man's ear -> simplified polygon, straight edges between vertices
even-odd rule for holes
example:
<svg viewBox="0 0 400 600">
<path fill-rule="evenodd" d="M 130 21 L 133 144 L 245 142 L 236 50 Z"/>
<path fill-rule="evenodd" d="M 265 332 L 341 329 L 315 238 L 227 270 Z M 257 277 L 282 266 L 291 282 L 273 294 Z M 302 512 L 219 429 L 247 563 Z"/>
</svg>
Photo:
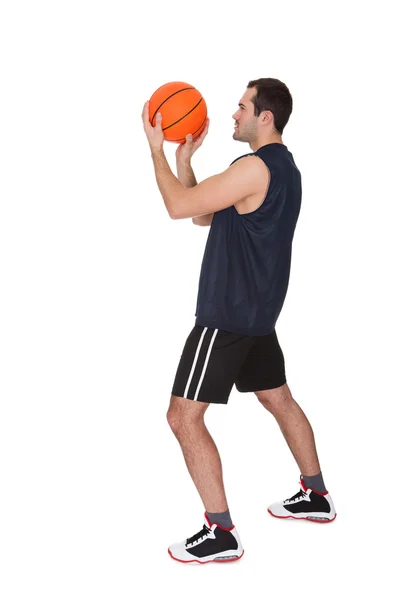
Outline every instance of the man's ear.
<svg viewBox="0 0 400 600">
<path fill-rule="evenodd" d="M 267 110 L 262 112 L 262 124 L 264 125 L 268 125 L 271 123 L 273 123 L 273 114 L 271 111 Z"/>
</svg>

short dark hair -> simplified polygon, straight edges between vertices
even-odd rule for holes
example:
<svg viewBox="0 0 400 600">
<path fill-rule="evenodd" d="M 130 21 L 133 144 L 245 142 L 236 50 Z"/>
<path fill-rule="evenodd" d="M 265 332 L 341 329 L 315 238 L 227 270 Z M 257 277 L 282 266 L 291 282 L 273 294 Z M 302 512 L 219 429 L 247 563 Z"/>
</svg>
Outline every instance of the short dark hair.
<svg viewBox="0 0 400 600">
<path fill-rule="evenodd" d="M 254 115 L 259 116 L 261 112 L 267 110 L 271 111 L 274 116 L 275 129 L 281 134 L 289 119 L 293 106 L 293 100 L 288 88 L 284 83 L 277 79 L 271 78 L 262 78 L 257 80 L 253 80 L 248 83 L 248 88 L 256 88 L 257 92 L 252 100 L 254 104 Z"/>
</svg>

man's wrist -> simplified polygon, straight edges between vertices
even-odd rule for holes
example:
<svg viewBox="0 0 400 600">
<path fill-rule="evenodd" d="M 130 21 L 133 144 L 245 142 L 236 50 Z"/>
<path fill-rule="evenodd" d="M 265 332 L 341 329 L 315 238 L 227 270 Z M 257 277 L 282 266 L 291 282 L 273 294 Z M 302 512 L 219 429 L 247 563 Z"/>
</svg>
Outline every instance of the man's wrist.
<svg viewBox="0 0 400 600">
<path fill-rule="evenodd" d="M 163 154 L 163 148 L 161 147 L 152 147 L 150 148 L 151 152 L 151 155 L 158 155 Z"/>
<path fill-rule="evenodd" d="M 191 165 L 191 158 L 189 158 L 181 159 L 177 158 L 177 165 L 184 167 L 190 167 Z"/>
</svg>

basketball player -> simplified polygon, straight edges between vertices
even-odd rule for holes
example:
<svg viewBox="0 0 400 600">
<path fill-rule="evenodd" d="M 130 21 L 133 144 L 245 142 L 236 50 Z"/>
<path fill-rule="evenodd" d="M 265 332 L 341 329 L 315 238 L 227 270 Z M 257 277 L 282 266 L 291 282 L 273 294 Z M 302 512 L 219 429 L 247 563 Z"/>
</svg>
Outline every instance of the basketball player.
<svg viewBox="0 0 400 600">
<path fill-rule="evenodd" d="M 265 78 L 250 81 L 234 115 L 234 140 L 248 143 L 252 151 L 233 161 L 228 169 L 197 184 L 189 161 L 207 134 L 209 124 L 195 141 L 189 135 L 176 151 L 178 179 L 173 175 L 163 152 L 162 118 L 158 114 L 155 127 L 150 124 L 147 102 L 142 115 L 144 127 L 150 146 L 158 186 L 169 214 L 174 219 L 192 218 L 194 224 L 211 227 L 206 246 L 200 274 L 195 324 L 186 341 L 174 381 L 167 420 L 181 447 L 188 469 L 205 507 L 205 524 L 198 533 L 169 547 L 171 557 L 183 563 L 239 560 L 244 553 L 238 533 L 232 522 L 224 489 L 220 456 L 204 422 L 204 415 L 210 404 L 226 404 L 234 383 L 239 392 L 254 392 L 261 405 L 275 417 L 300 470 L 300 491 L 288 499 L 272 504 L 268 510 L 271 515 L 280 518 L 305 519 L 322 523 L 333 521 L 336 516 L 334 505 L 323 481 L 312 428 L 303 411 L 293 398 L 286 382 L 284 360 L 275 329 L 287 292 L 290 269 L 292 241 L 301 205 L 301 176 L 291 153 L 282 141 L 282 133 L 292 111 L 292 97 L 286 85 L 277 79 Z"/>
</svg>

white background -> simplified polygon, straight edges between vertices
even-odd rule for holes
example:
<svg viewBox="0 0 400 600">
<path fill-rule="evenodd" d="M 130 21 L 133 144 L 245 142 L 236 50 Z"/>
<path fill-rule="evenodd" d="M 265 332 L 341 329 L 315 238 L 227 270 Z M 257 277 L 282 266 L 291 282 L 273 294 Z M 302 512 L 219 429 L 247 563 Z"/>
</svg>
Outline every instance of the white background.
<svg viewBox="0 0 400 600">
<path fill-rule="evenodd" d="M 2 2 L 0 21 L 1 96 L 0 333 L 1 354 L 0 491 L 1 600 L 28 599 L 233 598 L 367 598 L 396 596 L 395 566 L 398 535 L 398 386 L 398 187 L 399 91 L 394 2 L 189 2 L 138 3 L 117 1 Z M 339 518 L 331 525 L 275 520 L 266 513 L 268 504 L 296 493 L 300 474 L 275 421 L 251 395 L 233 391 L 227 407 L 210 407 L 206 420 L 221 452 L 231 513 L 246 551 L 241 562 L 222 565 L 186 566 L 169 559 L 167 545 L 192 535 L 202 527 L 203 507 L 187 472 L 181 451 L 165 420 L 173 378 L 185 340 L 193 325 L 199 271 L 208 228 L 194 227 L 190 220 L 170 221 L 158 191 L 140 117 L 143 104 L 161 84 L 179 79 L 197 87 L 206 98 L 211 122 L 209 136 L 192 161 L 199 181 L 224 169 L 249 148 L 232 140 L 233 114 L 250 78 L 277 77 L 287 84 L 294 98 L 294 110 L 283 137 L 303 175 L 303 205 L 294 239 L 291 281 L 277 330 L 285 356 L 289 387 L 313 424 L 325 481 L 336 505 Z M 166 152 L 173 168 L 175 145 L 166 144 Z"/>
</svg>

